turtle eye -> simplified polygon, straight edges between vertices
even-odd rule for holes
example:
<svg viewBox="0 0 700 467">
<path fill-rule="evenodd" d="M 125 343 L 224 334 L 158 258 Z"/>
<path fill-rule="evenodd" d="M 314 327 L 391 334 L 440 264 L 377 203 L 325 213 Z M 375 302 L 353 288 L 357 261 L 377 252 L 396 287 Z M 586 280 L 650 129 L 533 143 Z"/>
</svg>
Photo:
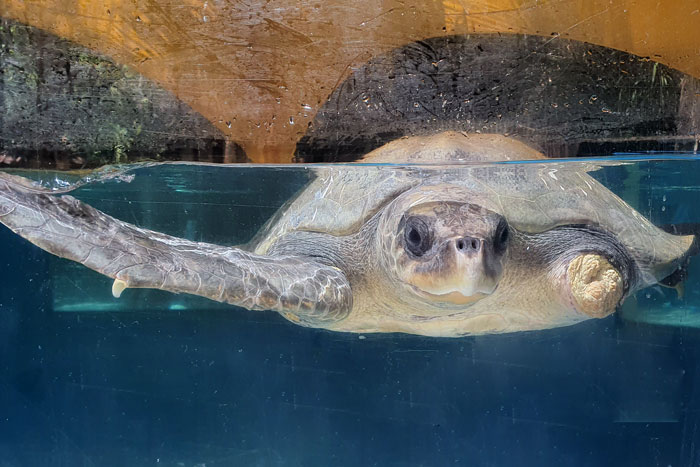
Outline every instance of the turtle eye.
<svg viewBox="0 0 700 467">
<path fill-rule="evenodd" d="M 501 220 L 496 231 L 494 245 L 494 250 L 498 253 L 502 253 L 506 249 L 509 238 L 509 228 L 507 223 L 505 220 Z"/>
<path fill-rule="evenodd" d="M 410 253 L 415 256 L 421 256 L 427 252 L 431 247 L 432 241 L 428 225 L 422 219 L 415 217 L 407 219 L 404 230 L 404 248 Z"/>
</svg>

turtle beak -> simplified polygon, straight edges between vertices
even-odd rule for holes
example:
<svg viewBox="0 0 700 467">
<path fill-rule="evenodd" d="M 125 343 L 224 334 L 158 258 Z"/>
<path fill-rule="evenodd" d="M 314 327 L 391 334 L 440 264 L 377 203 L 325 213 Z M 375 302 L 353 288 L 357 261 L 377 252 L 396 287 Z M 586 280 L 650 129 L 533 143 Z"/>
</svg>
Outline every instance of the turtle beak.
<svg viewBox="0 0 700 467">
<path fill-rule="evenodd" d="M 510 233 L 505 217 L 477 206 L 464 204 L 456 206 L 441 206 L 440 216 L 431 224 L 433 241 L 427 253 L 417 258 L 409 256 L 407 262 L 409 266 L 404 271 L 403 280 L 435 300 L 463 304 L 471 303 L 495 292 L 502 277 Z M 433 215 L 439 209 L 431 207 Z"/>
<path fill-rule="evenodd" d="M 502 274 L 503 268 L 502 259 L 504 254 L 495 252 L 493 241 L 469 236 L 464 236 L 452 240 L 451 243 L 459 270 L 464 271 L 464 280 L 460 292 L 467 296 L 476 293 L 491 294 L 496 290 Z"/>
</svg>

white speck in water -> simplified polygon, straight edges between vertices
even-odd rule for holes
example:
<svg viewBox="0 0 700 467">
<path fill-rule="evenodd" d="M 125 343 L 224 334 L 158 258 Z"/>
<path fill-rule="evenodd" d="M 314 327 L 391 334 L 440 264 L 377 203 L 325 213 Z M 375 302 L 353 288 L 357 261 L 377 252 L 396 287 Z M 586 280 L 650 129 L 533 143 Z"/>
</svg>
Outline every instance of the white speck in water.
<svg viewBox="0 0 700 467">
<path fill-rule="evenodd" d="M 363 340 L 367 338 L 365 337 L 367 336 L 361 335 L 357 337 L 361 340 Z"/>
<path fill-rule="evenodd" d="M 645 296 L 648 300 L 649 299 L 651 298 L 651 294 L 650 293 L 646 293 Z"/>
<path fill-rule="evenodd" d="M 226 124 L 229 129 L 230 129 L 232 125 L 230 121 L 227 121 Z"/>
<path fill-rule="evenodd" d="M 206 22 L 204 23 L 208 22 L 208 16 L 203 16 L 203 22 Z"/>
<path fill-rule="evenodd" d="M 302 108 L 305 110 L 309 111 L 313 109 L 312 108 L 310 105 L 306 104 L 302 104 Z"/>
<path fill-rule="evenodd" d="M 294 118 L 291 116 L 290 115 L 289 121 L 290 125 L 294 125 Z"/>
<path fill-rule="evenodd" d="M 662 197 L 662 201 L 665 202 L 667 201 L 666 195 L 663 195 Z"/>
<path fill-rule="evenodd" d="M 662 212 L 666 210 L 666 207 L 664 206 L 662 206 L 661 209 Z"/>
</svg>

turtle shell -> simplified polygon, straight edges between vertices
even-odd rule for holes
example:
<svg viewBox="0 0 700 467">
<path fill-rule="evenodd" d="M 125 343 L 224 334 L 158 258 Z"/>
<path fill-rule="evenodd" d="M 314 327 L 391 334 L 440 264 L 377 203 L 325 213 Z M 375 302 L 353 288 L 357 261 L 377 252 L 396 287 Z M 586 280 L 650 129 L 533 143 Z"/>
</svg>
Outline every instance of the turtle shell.
<svg viewBox="0 0 700 467">
<path fill-rule="evenodd" d="M 362 164 L 314 166 L 315 178 L 264 227 L 254 243 L 254 252 L 264 255 L 280 236 L 293 231 L 313 231 L 339 236 L 354 234 L 374 215 L 401 194 L 415 188 L 431 192 L 430 198 L 475 203 L 502 214 L 514 228 L 531 233 L 538 233 L 560 225 L 583 224 L 600 228 L 615 234 L 637 262 L 645 285 L 651 284 L 671 273 L 671 263 L 686 253 L 692 244 L 693 236 L 674 236 L 663 231 L 588 174 L 599 169 L 603 164 L 580 161 L 543 161 L 544 157 L 540 152 L 514 139 L 499 135 L 447 132 L 431 136 L 402 138 L 373 151 L 363 158 Z M 621 161 L 609 161 L 606 165 L 626 164 Z M 517 160 L 518 163 L 492 163 Z"/>
</svg>

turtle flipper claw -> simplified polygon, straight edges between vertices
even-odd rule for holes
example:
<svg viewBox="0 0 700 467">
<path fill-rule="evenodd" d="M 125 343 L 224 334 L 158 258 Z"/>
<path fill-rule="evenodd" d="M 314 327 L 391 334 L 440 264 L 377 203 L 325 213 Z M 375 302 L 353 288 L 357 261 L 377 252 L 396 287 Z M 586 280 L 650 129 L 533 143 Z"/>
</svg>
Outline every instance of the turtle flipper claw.
<svg viewBox="0 0 700 467">
<path fill-rule="evenodd" d="M 115 279 L 115 280 L 112 287 L 112 294 L 115 298 L 119 298 L 124 290 L 128 288 L 127 284 L 123 281 L 119 279 Z"/>
</svg>

